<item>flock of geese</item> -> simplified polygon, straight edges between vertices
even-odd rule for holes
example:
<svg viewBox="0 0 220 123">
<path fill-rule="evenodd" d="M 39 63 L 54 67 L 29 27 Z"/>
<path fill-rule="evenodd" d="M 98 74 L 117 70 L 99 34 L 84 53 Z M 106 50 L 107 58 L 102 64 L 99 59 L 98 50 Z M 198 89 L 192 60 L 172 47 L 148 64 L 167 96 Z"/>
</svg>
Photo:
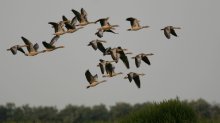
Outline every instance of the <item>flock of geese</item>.
<svg viewBox="0 0 220 123">
<path fill-rule="evenodd" d="M 85 11 L 82 7 L 80 12 L 79 12 L 73 9 L 72 10 L 75 16 L 70 20 L 63 15 L 61 21 L 57 22 L 49 22 L 48 24 L 52 25 L 54 29 L 53 37 L 50 42 L 43 41 L 42 44 L 45 48 L 44 50 L 40 51 L 38 51 L 39 47 L 38 43 L 32 44 L 32 42 L 24 37 L 22 35 L 21 39 L 23 40 L 24 44 L 20 45 L 15 45 L 6 50 L 13 52 L 11 54 L 16 55 L 18 50 L 22 53 L 27 56 L 33 56 L 37 55 L 41 53 L 50 52 L 57 49 L 62 48 L 64 48 L 64 46 L 56 46 L 55 43 L 57 42 L 61 35 L 63 35 L 67 33 L 73 33 L 85 27 L 86 25 L 91 24 L 95 24 L 99 22 L 101 26 L 95 34 L 96 35 L 100 38 L 102 38 L 104 33 L 105 32 L 109 32 L 115 34 L 119 34 L 114 31 L 119 25 L 111 25 L 109 22 L 109 17 L 99 19 L 93 22 L 88 21 L 88 15 L 86 11 Z M 105 77 L 113 77 L 124 73 L 121 72 L 115 72 L 115 67 L 112 63 L 117 63 L 120 59 L 128 70 L 130 67 L 128 59 L 127 54 L 133 54 L 125 51 L 128 51 L 119 46 L 114 48 L 108 47 L 104 47 L 103 43 L 107 43 L 106 41 L 97 39 L 96 40 L 90 41 L 88 45 L 89 46 L 90 46 L 95 50 L 100 50 L 103 54 L 104 55 L 111 55 L 112 59 L 112 61 L 107 61 L 102 59 L 98 60 L 100 61 L 97 67 L 99 67 L 104 78 Z M 85 74 L 86 78 L 89 83 L 90 84 L 86 87 L 88 88 L 93 87 L 101 83 L 106 82 L 106 80 L 98 80 L 98 74 L 92 75 L 89 70 L 86 70 Z M 137 68 L 139 68 L 141 64 L 142 61 L 149 65 L 151 65 L 150 60 L 149 62 L 148 56 L 150 56 L 154 54 L 152 53 L 141 53 L 131 58 L 135 60 L 135 64 Z M 127 31 L 137 31 L 145 28 L 149 28 L 149 26 L 141 26 L 140 24 L 140 20 L 137 19 L 133 17 L 128 17 L 130 18 L 125 19 L 130 22 L 131 28 L 127 29 Z M 146 75 L 142 73 L 130 72 L 124 77 L 124 79 L 128 79 L 131 83 L 133 79 L 137 87 L 139 88 L 141 87 L 140 80 L 140 76 Z M 180 29 L 180 27 L 168 26 L 167 26 L 162 29 L 160 29 L 164 32 L 165 38 L 170 39 L 172 35 L 177 37 L 177 35 L 175 31 L 175 29 Z M 27 47 L 27 53 L 23 48 L 23 47 Z"/>
</svg>

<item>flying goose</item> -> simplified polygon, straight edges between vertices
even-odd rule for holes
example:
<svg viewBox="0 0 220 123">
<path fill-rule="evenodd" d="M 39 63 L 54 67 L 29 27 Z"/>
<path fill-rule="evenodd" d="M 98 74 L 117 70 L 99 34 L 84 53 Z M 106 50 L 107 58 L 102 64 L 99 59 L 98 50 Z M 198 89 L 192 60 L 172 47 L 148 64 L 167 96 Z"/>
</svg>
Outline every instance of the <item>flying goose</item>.
<svg viewBox="0 0 220 123">
<path fill-rule="evenodd" d="M 173 36 L 178 37 L 175 31 L 175 29 L 182 29 L 179 27 L 168 26 L 164 27 L 163 29 L 160 29 L 164 31 L 164 34 L 168 40 L 169 39 L 172 37 L 170 36 L 172 33 Z"/>
<path fill-rule="evenodd" d="M 114 32 L 110 29 L 116 29 L 113 27 L 119 27 L 119 25 L 110 25 L 110 23 L 108 21 L 109 17 L 105 18 L 98 19 L 96 22 L 95 20 L 95 23 L 100 22 L 101 28 L 98 28 L 99 32 L 101 30 L 109 32 L 107 31 L 112 32 Z"/>
<path fill-rule="evenodd" d="M 40 53 L 42 53 L 47 52 L 45 50 L 41 51 L 38 51 L 39 47 L 39 45 L 37 43 L 34 45 L 27 39 L 26 38 L 22 36 L 23 37 L 21 37 L 23 41 L 27 46 L 28 53 L 25 53 L 26 56 L 34 56 Z"/>
<path fill-rule="evenodd" d="M 145 28 L 149 28 L 149 26 L 140 26 L 139 22 L 141 22 L 137 19 L 132 17 L 130 17 L 125 20 L 130 21 L 131 28 L 126 30 L 131 31 L 135 31 Z"/>
<path fill-rule="evenodd" d="M 105 70 L 106 64 L 111 63 L 116 61 L 106 61 L 102 59 L 98 60 L 101 62 L 96 66 L 99 67 L 100 67 L 101 73 L 104 74 L 105 72 Z"/>
<path fill-rule="evenodd" d="M 97 74 L 93 76 L 90 72 L 89 70 L 86 70 L 85 74 L 86 78 L 90 85 L 87 86 L 87 88 L 93 87 L 101 83 L 106 82 L 106 80 L 98 81 L 98 75 Z"/>
<path fill-rule="evenodd" d="M 103 77 L 113 77 L 124 73 L 121 72 L 117 73 L 113 70 L 115 70 L 115 66 L 110 62 L 107 62 L 105 65 L 106 75 L 103 75 Z"/>
<path fill-rule="evenodd" d="M 127 56 L 124 54 L 133 54 L 131 53 L 125 53 L 123 52 L 128 50 L 126 49 L 122 49 L 120 46 L 116 48 L 112 48 L 106 49 L 105 55 L 106 54 L 110 54 L 112 58 L 112 59 L 116 61 L 117 64 L 120 57 L 120 59 L 121 59 L 127 68 L 129 68 L 129 63 L 127 59 Z"/>
<path fill-rule="evenodd" d="M 134 59 L 135 59 L 135 63 L 137 68 L 139 68 L 141 63 L 141 60 L 143 60 L 146 64 L 151 65 L 150 60 L 149 62 L 148 56 L 155 55 L 152 53 L 147 54 L 143 53 L 141 53 L 139 54 L 134 57 L 131 58 Z"/>
<path fill-rule="evenodd" d="M 73 9 L 72 10 L 72 11 L 75 15 L 79 23 L 79 24 L 75 26 L 85 26 L 89 24 L 96 23 L 94 22 L 89 22 L 87 18 L 87 14 L 88 15 L 86 11 L 82 8 L 81 9 L 81 13 L 80 13 L 77 11 Z"/>
<path fill-rule="evenodd" d="M 51 40 L 50 43 L 48 43 L 45 41 L 42 42 L 43 46 L 47 49 L 44 51 L 48 51 L 47 52 L 55 50 L 55 49 L 64 48 L 64 46 L 57 46 L 53 45 L 55 44 L 56 41 L 57 43 L 57 39 L 58 40 L 60 36 L 59 35 L 55 35 Z"/>
<path fill-rule="evenodd" d="M 17 51 L 19 51 L 23 53 L 24 55 L 25 53 L 25 51 L 21 48 L 23 47 L 27 47 L 27 45 L 15 45 L 13 46 L 8 49 L 7 50 L 7 51 L 11 51 L 13 55 L 16 55 L 17 53 Z"/>
<path fill-rule="evenodd" d="M 88 46 L 93 46 L 91 47 L 95 50 L 100 49 L 98 50 L 103 51 L 104 50 L 105 52 L 105 49 L 103 45 L 101 44 L 103 43 L 107 43 L 107 41 L 101 40 L 95 39 L 97 40 L 93 40 L 89 42 Z"/>
<path fill-rule="evenodd" d="M 63 15 L 62 19 L 63 17 L 63 21 L 67 30 L 66 29 L 66 33 L 73 33 L 80 29 L 84 28 L 82 27 L 76 28 L 77 17 L 75 16 L 71 21 L 69 20 Z"/>
<path fill-rule="evenodd" d="M 59 23 L 54 22 L 50 22 L 47 24 L 51 24 L 54 29 L 55 32 L 54 35 L 62 35 L 66 33 L 66 32 L 63 27 L 64 25 L 64 21 L 60 21 Z"/>
<path fill-rule="evenodd" d="M 140 78 L 139 76 L 144 76 L 145 74 L 144 73 L 138 74 L 140 73 L 131 72 L 127 74 L 128 75 L 124 77 L 124 79 L 128 79 L 131 83 L 133 79 L 135 83 L 138 88 L 140 88 L 141 87 Z"/>
</svg>

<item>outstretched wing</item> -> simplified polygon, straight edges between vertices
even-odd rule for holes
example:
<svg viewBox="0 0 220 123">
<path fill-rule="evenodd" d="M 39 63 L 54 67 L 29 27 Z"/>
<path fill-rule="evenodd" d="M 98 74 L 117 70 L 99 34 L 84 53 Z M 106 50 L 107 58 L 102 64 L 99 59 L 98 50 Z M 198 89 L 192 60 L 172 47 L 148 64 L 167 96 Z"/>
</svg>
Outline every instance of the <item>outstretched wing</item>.
<svg viewBox="0 0 220 123">
<path fill-rule="evenodd" d="M 50 22 L 47 24 L 51 24 L 53 27 L 56 33 L 57 32 L 58 32 L 59 29 L 58 28 L 59 24 L 55 22 Z"/>
<path fill-rule="evenodd" d="M 141 85 L 140 83 L 140 80 L 139 75 L 137 75 L 135 74 L 133 78 L 135 83 L 136 84 L 139 89 Z"/>
<path fill-rule="evenodd" d="M 142 60 L 149 65 L 151 65 L 151 64 L 147 56 L 145 54 L 143 57 L 142 55 Z"/>
<path fill-rule="evenodd" d="M 81 16 L 84 17 L 84 18 L 87 22 L 87 15 L 88 15 L 86 11 L 82 8 L 81 9 Z"/>
<path fill-rule="evenodd" d="M 58 35 L 56 35 L 51 39 L 50 44 L 50 45 L 54 45 L 55 41 L 56 43 L 57 41 L 58 40 L 60 36 Z"/>
<path fill-rule="evenodd" d="M 141 63 L 141 57 L 140 56 L 136 56 L 135 59 L 135 64 L 137 68 L 139 68 Z"/>
<path fill-rule="evenodd" d="M 91 83 L 93 79 L 93 77 L 89 70 L 88 69 L 85 73 L 86 78 L 89 83 L 91 84 Z"/>
<path fill-rule="evenodd" d="M 105 53 L 106 49 L 101 42 L 97 42 L 97 46 L 99 50 L 103 53 Z"/>
<path fill-rule="evenodd" d="M 170 31 L 171 34 L 177 37 L 177 35 L 174 29 L 171 28 Z"/>
<path fill-rule="evenodd" d="M 72 11 L 75 15 L 76 16 L 78 21 L 81 22 L 82 21 L 81 14 L 77 11 L 73 9 L 72 10 Z"/>
<path fill-rule="evenodd" d="M 164 30 L 164 34 L 168 40 L 169 38 L 170 40 L 170 29 L 166 28 Z"/>
<path fill-rule="evenodd" d="M 18 47 L 17 51 L 18 50 L 21 52 L 25 54 L 25 52 L 22 47 Z"/>
<path fill-rule="evenodd" d="M 27 50 L 30 52 L 36 51 L 35 50 L 33 47 L 33 45 L 29 40 L 22 36 L 23 37 L 21 37 L 23 41 L 27 46 Z"/>
<path fill-rule="evenodd" d="M 48 43 L 45 41 L 42 42 L 42 43 L 45 48 L 48 49 L 52 49 L 54 47 L 49 43 Z"/>
</svg>

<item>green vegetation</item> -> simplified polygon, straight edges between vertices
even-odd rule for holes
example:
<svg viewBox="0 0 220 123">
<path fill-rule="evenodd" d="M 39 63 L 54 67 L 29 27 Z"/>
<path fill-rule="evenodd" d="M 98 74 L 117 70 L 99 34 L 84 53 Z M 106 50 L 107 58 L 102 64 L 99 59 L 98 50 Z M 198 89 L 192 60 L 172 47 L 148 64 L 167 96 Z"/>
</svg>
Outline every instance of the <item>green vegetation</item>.
<svg viewBox="0 0 220 123">
<path fill-rule="evenodd" d="M 122 103 L 117 103 L 113 106 L 109 107 L 109 111 L 104 104 L 102 104 L 91 107 L 81 106 L 67 105 L 63 110 L 59 110 L 55 107 L 42 106 L 36 107 L 30 107 L 29 105 L 25 105 L 18 107 L 13 103 L 8 103 L 5 105 L 0 105 L 0 123 L 197 123 L 220 123 L 220 106 L 216 104 L 215 105 L 211 105 L 204 100 L 200 99 L 195 101 L 181 101 L 177 98 L 178 99 L 173 99 L 161 102 L 148 102 L 141 104 L 129 105 L 131 104 L 120 102 Z"/>
</svg>

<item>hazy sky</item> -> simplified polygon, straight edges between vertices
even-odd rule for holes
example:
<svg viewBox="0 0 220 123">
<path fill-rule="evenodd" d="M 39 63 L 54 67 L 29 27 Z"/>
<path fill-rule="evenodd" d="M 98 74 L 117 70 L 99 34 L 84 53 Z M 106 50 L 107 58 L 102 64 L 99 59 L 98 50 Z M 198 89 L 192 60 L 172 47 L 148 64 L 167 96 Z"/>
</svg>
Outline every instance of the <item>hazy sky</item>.
<svg viewBox="0 0 220 123">
<path fill-rule="evenodd" d="M 1 40 L 0 49 L 0 57 L 1 61 L 0 68 L 0 104 L 4 104 L 7 102 L 13 102 L 17 105 L 29 104 L 32 106 L 56 106 L 62 109 L 66 104 L 82 105 L 86 105 L 90 106 L 102 103 L 108 105 L 113 105 L 117 102 L 127 102 L 132 104 L 141 103 L 148 101 L 161 101 L 179 96 L 181 100 L 186 99 L 192 100 L 193 99 L 203 98 L 210 102 L 220 102 L 220 64 L 220 39 L 220 31 L 219 0 L 165 0 L 125 0 L 105 0 L 36 0 L 0 0 L 1 27 L 0 36 Z M 100 58 L 107 60 L 111 60 L 111 56 L 103 56 L 99 51 L 95 51 L 86 45 L 92 40 L 97 39 L 94 34 L 100 26 L 99 24 L 93 25 L 89 25 L 75 33 L 63 35 L 58 41 L 56 45 L 64 45 L 65 49 L 60 49 L 33 57 L 27 57 L 20 53 L 14 56 L 9 52 L 5 50 L 11 46 L 24 43 L 20 37 L 23 36 L 35 43 L 39 43 L 41 49 L 43 49 L 41 42 L 45 40 L 50 42 L 54 30 L 47 22 L 54 21 L 56 22 L 61 20 L 62 14 L 71 19 L 74 15 L 70 9 L 80 10 L 82 7 L 87 11 L 89 20 L 93 21 L 105 17 L 110 17 L 110 23 L 121 25 L 116 30 L 120 35 L 116 35 L 109 33 L 105 33 L 102 39 L 109 42 L 104 45 L 114 47 L 121 46 L 130 50 L 134 55 L 128 55 L 131 69 L 126 69 L 121 60 L 116 66 L 116 72 L 123 72 L 124 74 L 116 77 L 107 79 L 108 82 L 99 85 L 94 88 L 86 89 L 87 83 L 84 73 L 88 68 L 92 74 L 98 74 L 100 80 L 103 80 L 100 70 L 96 66 Z M 154 53 L 154 56 L 149 57 L 152 65 L 141 64 L 141 68 L 137 69 L 131 57 L 142 52 L 147 53 Z M 150 28 L 141 30 L 136 32 L 129 32 L 125 30 L 130 27 L 130 23 L 124 20 L 128 17 L 135 17 L 141 20 L 141 25 L 149 25 Z M 122 78 L 130 71 L 147 74 L 141 78 L 141 89 L 138 89 L 134 83 Z M 168 25 L 179 26 L 182 30 L 177 30 L 178 37 L 172 37 L 169 41 L 160 29 Z"/>
</svg>

